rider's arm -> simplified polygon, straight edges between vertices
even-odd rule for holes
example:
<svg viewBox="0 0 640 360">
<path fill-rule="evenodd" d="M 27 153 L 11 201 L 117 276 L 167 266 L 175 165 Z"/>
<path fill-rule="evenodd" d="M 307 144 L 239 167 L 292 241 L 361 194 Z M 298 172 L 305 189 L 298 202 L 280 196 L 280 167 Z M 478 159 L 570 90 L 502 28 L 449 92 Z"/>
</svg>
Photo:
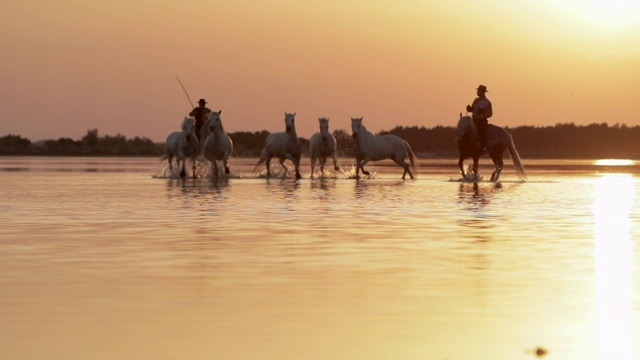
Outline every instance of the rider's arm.
<svg viewBox="0 0 640 360">
<path fill-rule="evenodd" d="M 485 118 L 489 118 L 493 115 L 492 110 L 492 105 L 490 101 L 488 100 L 487 99 L 488 104 L 487 108 L 485 110 L 484 114 Z"/>
<path fill-rule="evenodd" d="M 474 100 L 471 105 L 467 105 L 467 109 L 466 107 L 467 112 L 472 112 L 473 114 L 474 110 L 474 109 L 476 105 L 476 103 L 478 99 L 477 98 L 475 99 Z"/>
</svg>

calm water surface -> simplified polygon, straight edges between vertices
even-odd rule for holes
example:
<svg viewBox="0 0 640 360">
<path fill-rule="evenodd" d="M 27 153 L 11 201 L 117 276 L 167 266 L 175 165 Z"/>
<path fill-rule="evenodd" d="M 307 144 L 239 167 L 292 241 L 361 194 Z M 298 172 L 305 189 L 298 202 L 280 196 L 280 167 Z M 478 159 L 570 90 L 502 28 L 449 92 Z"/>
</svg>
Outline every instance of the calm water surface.
<svg viewBox="0 0 640 360">
<path fill-rule="evenodd" d="M 545 349 L 544 359 L 640 359 L 640 257 L 637 243 L 640 238 L 640 163 L 623 166 L 595 165 L 593 161 L 523 160 L 529 176 L 525 183 L 518 180 L 508 165 L 500 183 L 459 183 L 454 160 L 421 160 L 418 180 L 400 181 L 401 170 L 384 162 L 370 165 L 376 176 L 358 181 L 351 179 L 353 159 L 341 160 L 347 172 L 325 179 L 309 179 L 308 161 L 303 164 L 303 179 L 274 178 L 267 180 L 252 172 L 256 159 L 232 159 L 232 176 L 214 182 L 206 174 L 197 179 L 176 179 L 157 158 L 78 158 L 0 157 L 0 348 L 5 359 L 536 359 L 536 349 Z"/>
</svg>

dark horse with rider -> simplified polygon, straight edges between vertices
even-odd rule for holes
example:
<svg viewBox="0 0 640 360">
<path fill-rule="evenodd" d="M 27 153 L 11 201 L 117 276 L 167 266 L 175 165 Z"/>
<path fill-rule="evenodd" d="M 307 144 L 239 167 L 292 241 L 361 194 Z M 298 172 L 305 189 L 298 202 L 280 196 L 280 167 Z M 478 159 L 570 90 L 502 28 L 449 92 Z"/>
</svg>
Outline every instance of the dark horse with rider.
<svg viewBox="0 0 640 360">
<path fill-rule="evenodd" d="M 477 89 L 477 97 L 471 105 L 467 105 L 466 111 L 472 113 L 471 117 L 460 114 L 456 141 L 458 144 L 460 155 L 458 163 L 463 178 L 468 177 L 465 173 L 463 164 L 465 159 L 472 158 L 473 162 L 473 171 L 475 179 L 478 180 L 478 164 L 480 156 L 487 151 L 493 162 L 496 167 L 492 173 L 490 181 L 498 181 L 501 172 L 504 165 L 503 160 L 503 152 L 508 148 L 518 177 L 522 179 L 526 178 L 526 174 L 518 153 L 516 149 L 511 135 L 502 128 L 488 123 L 488 119 L 493 115 L 492 104 L 486 96 L 487 90 L 486 86 L 480 85 Z"/>
</svg>

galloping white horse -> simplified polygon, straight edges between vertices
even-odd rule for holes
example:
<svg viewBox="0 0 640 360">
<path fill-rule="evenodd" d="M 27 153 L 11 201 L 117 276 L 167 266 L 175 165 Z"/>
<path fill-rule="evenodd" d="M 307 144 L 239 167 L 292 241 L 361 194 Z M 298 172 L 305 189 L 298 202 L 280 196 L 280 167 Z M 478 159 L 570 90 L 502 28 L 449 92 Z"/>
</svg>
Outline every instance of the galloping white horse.
<svg viewBox="0 0 640 360">
<path fill-rule="evenodd" d="M 375 135 L 368 131 L 362 123 L 362 117 L 360 118 L 351 118 L 351 122 L 353 136 L 356 141 L 356 178 L 359 178 L 359 171 L 362 170 L 363 174 L 369 175 L 369 172 L 364 169 L 364 165 L 370 161 L 376 161 L 389 158 L 405 169 L 401 179 L 405 179 L 407 172 L 413 180 L 414 176 L 413 173 L 416 173 L 415 155 L 410 146 L 405 140 L 395 135 L 390 134 L 384 135 Z M 405 161 L 408 156 L 411 166 Z"/>
<path fill-rule="evenodd" d="M 225 174 L 229 174 L 228 160 L 233 150 L 233 143 L 230 137 L 225 133 L 221 119 L 221 110 L 217 112 L 213 111 L 209 116 L 207 123 L 208 131 L 211 134 L 204 140 L 203 151 L 204 155 L 213 165 L 213 174 L 217 179 L 218 173 L 218 161 L 223 161 Z"/>
<path fill-rule="evenodd" d="M 261 163 L 266 162 L 267 178 L 270 178 L 270 161 L 273 156 L 277 157 L 285 172 L 289 172 L 287 168 L 284 164 L 284 160 L 290 160 L 294 163 L 295 169 L 295 178 L 300 180 L 301 176 L 299 171 L 301 156 L 301 145 L 296 133 L 295 122 L 295 113 L 291 114 L 285 112 L 285 132 L 272 133 L 267 136 L 262 154 L 254 169 L 254 172 Z"/>
<path fill-rule="evenodd" d="M 311 169 L 311 178 L 314 178 L 314 169 L 316 160 L 319 159 L 321 176 L 323 175 L 324 167 L 328 156 L 332 157 L 335 171 L 339 171 L 339 167 L 337 163 L 336 154 L 337 145 L 335 137 L 329 132 L 329 118 L 319 118 L 320 132 L 316 132 L 310 139 Z"/>
<path fill-rule="evenodd" d="M 185 163 L 187 158 L 191 158 L 193 169 L 192 169 L 194 179 L 196 176 L 196 161 L 200 150 L 200 146 L 197 138 L 195 135 L 195 119 L 186 117 L 185 118 L 182 124 L 182 132 L 173 132 L 167 137 L 166 144 L 166 154 L 164 158 L 168 159 L 170 169 L 173 169 L 173 158 L 176 157 L 176 166 L 180 166 L 180 161 L 182 161 L 182 166 L 180 174 L 182 178 L 186 178 Z"/>
</svg>

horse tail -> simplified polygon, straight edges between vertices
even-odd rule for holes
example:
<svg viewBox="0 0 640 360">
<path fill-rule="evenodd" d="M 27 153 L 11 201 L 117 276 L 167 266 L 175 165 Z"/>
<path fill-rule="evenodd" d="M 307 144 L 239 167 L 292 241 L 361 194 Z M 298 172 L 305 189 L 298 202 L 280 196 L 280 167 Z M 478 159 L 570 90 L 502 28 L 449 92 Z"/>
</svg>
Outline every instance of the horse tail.
<svg viewBox="0 0 640 360">
<path fill-rule="evenodd" d="M 260 165 L 266 161 L 266 147 L 265 147 L 258 162 L 255 166 L 253 170 L 253 172 L 255 172 L 259 165 Z"/>
<path fill-rule="evenodd" d="M 165 152 L 163 156 L 161 157 L 161 161 L 167 160 L 171 154 L 172 155 L 174 153 L 173 148 L 173 146 L 175 142 L 175 135 L 173 135 L 177 133 L 174 132 L 169 135 L 166 140 L 165 145 Z"/>
<path fill-rule="evenodd" d="M 415 177 L 416 175 L 417 177 L 417 170 L 416 157 L 414 152 L 413 152 L 411 147 L 408 142 L 405 141 L 405 144 L 407 152 L 411 165 L 412 171 Z"/>
<path fill-rule="evenodd" d="M 509 142 L 508 146 L 510 155 L 514 164 L 516 171 L 517 174 L 520 179 L 526 179 L 526 175 L 525 170 L 519 155 L 515 147 L 515 145 L 512 136 L 509 135 Z"/>
</svg>

